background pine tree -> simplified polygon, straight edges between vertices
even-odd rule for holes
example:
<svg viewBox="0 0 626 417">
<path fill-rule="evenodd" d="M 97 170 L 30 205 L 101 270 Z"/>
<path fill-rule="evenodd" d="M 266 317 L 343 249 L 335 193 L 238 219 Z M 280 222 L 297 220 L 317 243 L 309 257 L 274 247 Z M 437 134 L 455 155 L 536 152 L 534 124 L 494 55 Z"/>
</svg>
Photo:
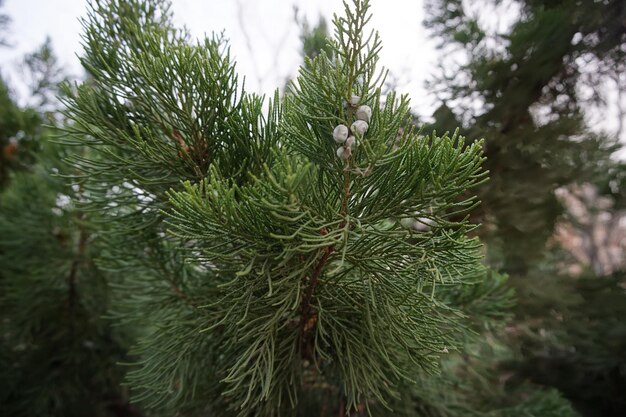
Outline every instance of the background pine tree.
<svg viewBox="0 0 626 417">
<path fill-rule="evenodd" d="M 81 198 L 80 188 L 76 184 L 72 186 L 55 172 L 67 150 L 61 150 L 48 143 L 37 155 L 37 162 L 11 177 L 11 185 L 2 195 L 0 207 L 0 299 L 2 364 L 0 402 L 4 414 L 19 416 L 114 416 L 128 408 L 124 389 L 120 387 L 123 372 L 116 364 L 125 359 L 124 336 L 118 331 L 114 331 L 109 321 L 104 318 L 108 307 L 108 276 L 93 263 L 100 250 L 99 239 L 88 223 L 88 217 L 77 206 Z M 37 139 L 45 142 L 46 136 Z"/>
<path fill-rule="evenodd" d="M 32 82 L 30 106 L 22 108 L 15 103 L 7 85 L 2 83 L 0 114 L 0 144 L 3 150 L 0 161 L 0 410 L 3 415 L 26 416 L 134 416 L 136 411 L 128 403 L 126 389 L 121 386 L 123 371 L 117 364 L 126 359 L 125 334 L 104 317 L 109 307 L 110 277 L 94 264 L 102 249 L 97 231 L 90 225 L 90 217 L 80 206 L 85 197 L 84 190 L 66 176 L 78 173 L 69 169 L 62 161 L 71 154 L 82 154 L 85 148 L 68 148 L 51 142 L 56 132 L 53 125 L 64 123 L 59 113 L 58 82 L 65 78 L 48 41 L 37 50 L 25 57 L 24 72 Z"/>
<path fill-rule="evenodd" d="M 441 43 L 442 51 L 452 59 L 443 62 L 440 77 L 431 84 L 441 100 L 441 105 L 433 115 L 435 121 L 427 129 L 450 130 L 461 124 L 463 133 L 471 136 L 486 135 L 486 164 L 492 179 L 477 191 L 483 203 L 475 214 L 485 225 L 478 231 L 486 243 L 489 265 L 508 271 L 518 300 L 514 319 L 503 341 L 512 349 L 512 355 L 502 361 L 504 375 L 511 375 L 509 386 L 527 380 L 558 388 L 585 416 L 619 416 L 626 412 L 620 395 L 615 395 L 625 382 L 623 346 L 624 327 L 620 320 L 624 294 L 622 271 L 603 278 L 605 266 L 587 265 L 578 276 L 572 276 L 562 266 L 578 262 L 553 240 L 559 225 L 580 233 L 583 239 L 591 239 L 593 223 L 579 218 L 558 197 L 560 191 L 583 185 L 598 190 L 593 203 L 583 209 L 592 217 L 619 212 L 623 206 L 624 163 L 610 156 L 615 149 L 614 138 L 591 130 L 586 116 L 589 108 L 602 103 L 600 93 L 609 80 L 618 80 L 625 67 L 626 29 L 623 23 L 626 10 L 622 1 L 521 1 L 500 3 L 487 1 L 472 5 L 456 0 L 428 1 L 427 25 Z M 498 26 L 500 31 L 493 29 L 495 20 L 508 18 L 510 23 Z M 609 201 L 610 209 L 599 207 L 601 200 Z M 519 7 L 519 13 L 510 13 L 507 7 Z M 485 10 L 495 17 L 487 20 Z"/>
<path fill-rule="evenodd" d="M 495 20 L 506 19 L 507 7 L 488 0 L 469 7 L 459 0 L 433 0 L 427 2 L 427 25 L 437 37 L 447 58 L 443 57 L 441 76 L 430 85 L 442 103 L 433 115 L 435 122 L 425 128 L 449 132 L 460 126 L 468 137 L 486 137 L 486 165 L 492 179 L 478 191 L 482 202 L 480 220 L 487 226 L 481 229 L 483 237 L 488 240 L 493 264 L 501 260 L 504 270 L 523 274 L 529 265 L 541 260 L 546 240 L 553 234 L 555 223 L 562 210 L 555 194 L 557 188 L 576 182 L 599 182 L 615 179 L 616 165 L 609 157 L 615 148 L 613 139 L 591 131 L 584 120 L 584 110 L 589 101 L 578 87 L 582 84 L 593 92 L 607 78 L 623 72 L 625 64 L 623 46 L 626 42 L 623 21 L 626 9 L 622 1 L 608 1 L 601 4 L 593 1 L 516 1 L 509 4 L 520 8 L 519 15 L 504 32 L 495 31 L 482 11 L 490 10 Z M 615 187 L 612 194 L 620 194 Z"/>
</svg>

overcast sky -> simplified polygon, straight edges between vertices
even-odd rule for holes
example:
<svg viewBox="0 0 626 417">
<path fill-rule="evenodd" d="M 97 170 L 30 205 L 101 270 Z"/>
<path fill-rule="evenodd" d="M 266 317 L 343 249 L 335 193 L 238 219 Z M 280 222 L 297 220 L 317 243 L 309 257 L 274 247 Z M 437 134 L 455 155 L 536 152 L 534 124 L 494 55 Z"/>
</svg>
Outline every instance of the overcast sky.
<svg viewBox="0 0 626 417">
<path fill-rule="evenodd" d="M 294 18 L 294 8 L 313 25 L 322 15 L 329 24 L 334 12 L 341 13 L 344 8 L 340 0 L 172 0 L 175 24 L 187 26 L 194 37 L 201 38 L 210 33 L 224 31 L 231 44 L 231 52 L 237 61 L 239 73 L 245 76 L 247 89 L 261 93 L 272 93 L 275 88 L 284 86 L 285 80 L 295 75 L 301 60 L 299 30 Z M 12 18 L 10 37 L 13 49 L 0 48 L 0 61 L 3 74 L 13 86 L 19 82 L 19 72 L 14 69 L 24 54 L 34 50 L 50 35 L 55 50 L 64 66 L 75 76 L 82 73 L 76 54 L 81 54 L 79 17 L 85 15 L 87 0 L 5 0 L 4 12 Z M 423 114 L 429 114 L 434 103 L 415 99 L 426 97 L 422 82 L 430 73 L 436 54 L 433 44 L 427 37 L 422 25 L 423 9 L 421 0 L 371 0 L 373 16 L 371 26 L 380 32 L 383 42 L 381 63 L 389 69 L 401 92 L 410 94 L 413 99 L 413 107 Z"/>
</svg>

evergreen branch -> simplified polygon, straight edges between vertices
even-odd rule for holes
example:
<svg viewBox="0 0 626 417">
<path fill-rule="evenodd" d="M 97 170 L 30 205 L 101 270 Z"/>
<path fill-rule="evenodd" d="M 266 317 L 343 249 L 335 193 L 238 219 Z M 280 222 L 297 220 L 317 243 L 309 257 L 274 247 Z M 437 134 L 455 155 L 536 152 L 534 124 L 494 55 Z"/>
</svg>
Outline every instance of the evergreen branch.
<svg viewBox="0 0 626 417">
<path fill-rule="evenodd" d="M 308 281 L 308 285 L 301 304 L 300 330 L 301 336 L 301 350 L 304 358 L 313 359 L 308 343 L 309 334 L 315 324 L 310 321 L 316 321 L 315 316 L 315 311 L 311 305 L 311 301 L 320 276 L 330 257 L 335 249 L 334 245 L 323 248 L 323 254 L 313 271 L 312 275 Z M 322 227 L 320 234 L 325 235 L 328 233 L 326 229 Z"/>
<path fill-rule="evenodd" d="M 458 136 L 425 138 L 407 126 L 411 115 L 407 96 L 381 95 L 385 72 L 376 70 L 380 41 L 376 32 L 364 33 L 369 18 L 369 1 L 355 0 L 353 9 L 345 3 L 345 17 L 334 19 L 336 38 L 328 52 L 306 61 L 281 105 L 276 95 L 265 113 L 262 99 L 241 89 L 227 49 L 219 36 L 193 45 L 185 34 L 172 28 L 167 6 L 151 0 L 146 8 L 137 0 L 113 0 L 106 6 L 98 4 L 86 23 L 86 54 L 83 61 L 93 77 L 93 83 L 68 92 L 69 142 L 87 144 L 93 153 L 73 160 L 87 175 L 80 179 L 89 193 L 90 213 L 102 212 L 103 237 L 110 247 L 100 264 L 123 278 L 113 285 L 116 293 L 132 294 L 116 302 L 114 316 L 149 329 L 136 346 L 137 364 L 128 375 L 136 397 L 152 407 L 173 412 L 188 407 L 193 411 L 232 416 L 292 415 L 321 394 L 333 399 L 324 408 L 343 415 L 392 407 L 421 372 L 436 373 L 442 351 L 458 346 L 465 329 L 460 308 L 470 305 L 449 295 L 451 291 L 478 280 L 480 243 L 466 236 L 475 226 L 459 215 L 476 203 L 467 190 L 483 181 L 481 144 L 464 145 Z M 353 130 L 355 146 L 342 159 L 333 132 L 338 123 Z M 355 134 L 358 105 L 369 111 L 367 132 Z"/>
</svg>

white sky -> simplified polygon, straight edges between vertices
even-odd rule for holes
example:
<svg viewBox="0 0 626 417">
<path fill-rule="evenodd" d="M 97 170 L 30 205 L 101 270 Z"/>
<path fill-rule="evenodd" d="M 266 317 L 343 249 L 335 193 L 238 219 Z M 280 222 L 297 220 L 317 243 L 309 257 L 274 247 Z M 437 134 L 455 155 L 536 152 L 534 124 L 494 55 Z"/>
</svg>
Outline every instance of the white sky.
<svg viewBox="0 0 626 417">
<path fill-rule="evenodd" d="M 330 26 L 333 12 L 341 14 L 344 8 L 340 0 L 172 0 L 175 24 L 187 26 L 194 37 L 200 38 L 207 34 L 224 30 L 226 37 L 230 40 L 231 52 L 237 62 L 238 73 L 246 77 L 246 90 L 271 94 L 275 88 L 283 88 L 286 79 L 294 76 L 301 61 L 300 31 L 294 19 L 294 6 L 312 25 L 317 23 L 319 16 L 324 16 Z M 81 53 L 80 40 L 81 27 L 78 18 L 85 15 L 87 0 L 5 0 L 2 11 L 12 18 L 10 37 L 13 48 L 0 48 L 1 73 L 13 86 L 19 83 L 20 73 L 16 68 L 25 53 L 33 51 L 49 36 L 62 64 L 74 75 L 81 76 L 82 70 L 75 54 Z M 370 26 L 380 32 L 383 44 L 380 63 L 391 71 L 400 92 L 409 93 L 413 100 L 413 108 L 421 114 L 430 114 L 433 104 L 416 99 L 426 97 L 423 82 L 429 74 L 436 57 L 435 49 L 422 27 L 423 9 L 421 0 L 371 0 L 373 16 Z"/>
</svg>

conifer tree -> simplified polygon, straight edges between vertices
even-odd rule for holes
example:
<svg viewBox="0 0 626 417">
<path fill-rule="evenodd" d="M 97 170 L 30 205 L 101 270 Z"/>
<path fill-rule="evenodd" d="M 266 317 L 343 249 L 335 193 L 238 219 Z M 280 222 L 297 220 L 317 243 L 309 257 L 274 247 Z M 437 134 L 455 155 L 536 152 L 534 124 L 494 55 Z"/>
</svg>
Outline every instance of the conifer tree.
<svg viewBox="0 0 626 417">
<path fill-rule="evenodd" d="M 7 186 L 11 172 L 22 169 L 29 165 L 32 161 L 31 155 L 29 150 L 35 146 L 35 139 L 40 132 L 41 121 L 36 111 L 29 109 L 21 109 L 14 101 L 12 97 L 8 86 L 3 79 L 0 78 L 0 190 Z"/>
<path fill-rule="evenodd" d="M 4 74 L 0 74 L 0 191 L 7 186 L 11 171 L 23 169 L 32 162 L 32 148 L 36 147 L 35 139 L 41 132 L 41 121 L 35 109 L 28 108 L 24 109 L 20 108 L 14 99 L 10 87 L 5 80 Z M 6 34 L 10 26 L 11 20 L 9 16 L 0 12 L 0 48 L 10 46 Z M 3 6 L 4 1 L 0 1 L 0 10 Z"/>
<path fill-rule="evenodd" d="M 126 358 L 125 335 L 104 318 L 109 302 L 109 277 L 93 263 L 101 247 L 97 232 L 90 225 L 89 216 L 80 206 L 83 193 L 78 184 L 67 179 L 68 169 L 61 161 L 71 153 L 81 153 L 85 148 L 69 148 L 53 144 L 51 129 L 43 126 L 44 112 L 51 123 L 61 120 L 53 98 L 58 92 L 56 85 L 64 71 L 58 66 L 50 44 L 46 42 L 38 51 L 27 56 L 26 64 L 31 80 L 38 80 L 32 94 L 40 98 L 35 107 L 21 108 L 12 101 L 8 87 L 2 84 L 0 115 L 0 212 L 0 410 L 2 415 L 23 416 L 131 416 L 134 411 L 129 404 L 125 389 L 120 385 L 123 372 L 116 364 Z"/>
<path fill-rule="evenodd" d="M 98 265 L 120 277 L 111 316 L 136 329 L 135 359 L 127 377 L 135 398 L 150 409 L 193 415 L 334 415 L 352 412 L 375 415 L 414 415 L 418 375 L 437 372 L 440 357 L 463 346 L 470 322 L 463 318 L 464 309 L 488 304 L 501 285 L 485 285 L 478 240 L 466 237 L 474 227 L 461 214 L 477 203 L 467 191 L 484 180 L 480 141 L 467 146 L 459 136 L 428 137 L 411 128 L 408 97 L 380 96 L 384 73 L 376 68 L 380 39 L 367 28 L 369 2 L 359 0 L 334 19 L 335 35 L 329 50 L 306 63 L 282 104 L 274 97 L 264 111 L 263 99 L 242 89 L 224 41 L 219 37 L 193 42 L 185 31 L 173 28 L 168 3 L 113 0 L 95 3 L 84 23 L 86 55 L 81 59 L 92 79 L 74 92 L 67 88 L 68 142 L 88 146 L 91 152 L 72 159 L 77 170 L 85 173 L 81 183 L 89 209 L 97 213 L 106 244 Z"/>
<path fill-rule="evenodd" d="M 554 193 L 557 188 L 576 182 L 614 182 L 622 176 L 619 165 L 609 158 L 615 148 L 614 139 L 590 130 L 585 117 L 585 107 L 593 100 L 600 100 L 596 92 L 589 99 L 584 91 L 595 91 L 608 78 L 625 71 L 626 29 L 623 24 L 626 8 L 622 0 L 593 1 L 589 0 L 516 0 L 508 2 L 485 0 L 471 4 L 458 0 L 430 0 L 426 2 L 427 12 L 426 25 L 436 35 L 442 49 L 442 63 L 438 78 L 430 86 L 442 103 L 433 115 L 435 121 L 428 129 L 444 131 L 461 127 L 463 133 L 471 137 L 479 132 L 487 138 L 485 149 L 491 180 L 476 192 L 484 203 L 475 215 L 487 226 L 480 230 L 488 245 L 492 265 L 498 264 L 511 273 L 522 274 L 544 257 L 546 240 L 553 234 L 555 222 L 563 210 Z M 496 18 L 488 19 L 486 9 Z"/>
<path fill-rule="evenodd" d="M 100 248 L 98 236 L 89 225 L 88 218 L 79 206 L 81 193 L 79 187 L 60 176 L 57 167 L 62 165 L 60 159 L 73 151 L 51 145 L 46 136 L 38 138 L 44 148 L 36 155 L 37 163 L 11 176 L 10 186 L 0 195 L 0 366 L 0 409 L 8 416 L 115 416 L 130 410 L 124 390 L 120 385 L 123 371 L 115 365 L 126 358 L 123 332 L 113 330 L 110 322 L 103 317 L 108 307 L 108 276 L 93 263 Z"/>
<path fill-rule="evenodd" d="M 440 96 L 444 102 L 434 115 L 434 128 L 441 130 L 456 128 L 464 118 L 463 133 L 482 132 L 487 136 L 486 152 L 491 181 L 477 192 L 484 202 L 475 214 L 487 225 L 480 230 L 488 249 L 488 264 L 508 270 L 512 275 L 510 282 L 517 292 L 518 304 L 506 339 L 512 354 L 500 364 L 503 373 L 558 389 L 584 416 L 617 416 L 626 414 L 626 408 L 619 391 L 626 382 L 623 336 L 626 328 L 623 324 L 624 272 L 616 272 L 610 277 L 599 276 L 579 263 L 582 273 L 575 277 L 563 270 L 563 260 L 571 261 L 556 244 L 546 245 L 546 239 L 554 235 L 555 223 L 585 230 L 589 225 L 572 219 L 579 214 L 564 213 L 555 191 L 560 187 L 590 183 L 596 185 L 603 198 L 594 197 L 594 206 L 607 197 L 623 208 L 624 162 L 611 157 L 612 139 L 591 131 L 585 112 L 606 80 L 624 72 L 626 44 L 625 5 L 624 1 L 517 0 L 509 2 L 480 1 L 472 4 L 458 0 L 430 0 L 427 25 L 436 33 L 447 56 L 459 57 L 451 51 L 466 50 L 468 59 L 461 66 L 446 61 L 438 83 Z M 485 19 L 484 9 L 497 11 L 510 24 L 493 26 L 495 19 Z M 595 214 L 598 208 L 585 208 Z M 510 12 L 511 4 L 518 12 Z"/>
</svg>

